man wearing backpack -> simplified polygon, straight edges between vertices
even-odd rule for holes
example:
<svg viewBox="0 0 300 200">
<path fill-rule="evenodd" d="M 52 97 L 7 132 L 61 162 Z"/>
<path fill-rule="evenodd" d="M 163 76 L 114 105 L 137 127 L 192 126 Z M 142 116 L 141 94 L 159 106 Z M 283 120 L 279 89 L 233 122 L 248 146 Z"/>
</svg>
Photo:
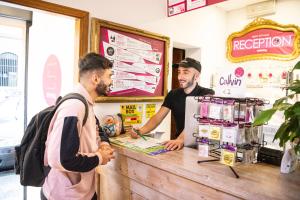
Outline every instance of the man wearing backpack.
<svg viewBox="0 0 300 200">
<path fill-rule="evenodd" d="M 51 169 L 43 185 L 41 193 L 41 199 L 56 200 L 96 200 L 97 196 L 95 192 L 95 167 L 105 164 L 115 157 L 113 155 L 113 150 L 107 142 L 99 142 L 96 130 L 96 121 L 93 107 L 96 97 L 103 95 L 108 95 L 109 87 L 112 83 L 111 77 L 112 73 L 112 63 L 104 57 L 95 53 L 89 53 L 79 62 L 79 70 L 80 80 L 74 92 L 84 96 L 88 104 L 88 115 L 86 123 L 83 126 L 83 121 L 85 114 L 85 106 L 79 99 L 70 99 L 62 103 L 58 108 L 52 119 L 49 127 L 44 160 L 45 165 L 49 165 Z"/>
</svg>

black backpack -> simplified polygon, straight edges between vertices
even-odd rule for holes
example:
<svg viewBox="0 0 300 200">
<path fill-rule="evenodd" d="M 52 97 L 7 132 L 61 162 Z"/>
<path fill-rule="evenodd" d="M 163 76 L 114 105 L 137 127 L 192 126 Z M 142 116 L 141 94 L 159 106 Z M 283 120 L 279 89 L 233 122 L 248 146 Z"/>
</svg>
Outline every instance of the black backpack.
<svg viewBox="0 0 300 200">
<path fill-rule="evenodd" d="M 20 145 L 15 147 L 16 154 L 15 161 L 15 166 L 16 174 L 20 174 L 20 181 L 21 185 L 26 186 L 35 186 L 39 187 L 43 185 L 44 181 L 50 170 L 50 167 L 44 166 L 45 143 L 47 139 L 48 130 L 51 120 L 55 113 L 58 107 L 65 101 L 69 99 L 77 99 L 81 101 L 85 104 L 85 115 L 83 121 L 83 125 L 85 124 L 88 116 L 88 105 L 86 99 L 81 95 L 77 93 L 70 93 L 63 97 L 58 98 L 55 105 L 48 107 L 33 116 L 29 124 L 26 129 Z"/>
</svg>

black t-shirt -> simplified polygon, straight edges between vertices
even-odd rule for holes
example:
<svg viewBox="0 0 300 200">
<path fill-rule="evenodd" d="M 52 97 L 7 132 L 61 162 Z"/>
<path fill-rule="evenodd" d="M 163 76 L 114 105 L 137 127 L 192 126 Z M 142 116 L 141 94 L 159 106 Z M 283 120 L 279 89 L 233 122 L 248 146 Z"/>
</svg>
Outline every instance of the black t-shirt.
<svg viewBox="0 0 300 200">
<path fill-rule="evenodd" d="M 189 96 L 197 96 L 214 95 L 215 92 L 213 90 L 196 85 L 196 86 L 192 92 L 188 94 L 186 94 L 182 88 L 175 89 L 170 91 L 167 95 L 163 102 L 162 106 L 169 108 L 172 112 L 173 117 L 174 116 L 176 124 L 176 137 L 178 137 L 183 130 L 184 129 L 185 117 L 185 109 L 186 97 Z"/>
</svg>

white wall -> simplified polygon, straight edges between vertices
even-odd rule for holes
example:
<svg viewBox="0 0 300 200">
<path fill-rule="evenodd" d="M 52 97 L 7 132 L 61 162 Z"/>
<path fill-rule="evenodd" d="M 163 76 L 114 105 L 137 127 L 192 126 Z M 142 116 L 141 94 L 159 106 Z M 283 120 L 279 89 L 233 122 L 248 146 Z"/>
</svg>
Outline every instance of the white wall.
<svg viewBox="0 0 300 200">
<path fill-rule="evenodd" d="M 33 12 L 33 22 L 29 32 L 29 37 L 30 39 L 29 44 L 28 77 L 28 113 L 29 119 L 42 108 L 44 108 L 48 106 L 43 93 L 43 73 L 47 59 L 51 55 L 55 55 L 57 58 L 60 66 L 61 76 L 61 86 L 60 95 L 64 95 L 72 90 L 74 85 L 74 81 L 75 51 L 74 53 L 75 45 L 74 43 L 75 39 L 75 20 L 69 17 L 65 17 L 61 15 L 55 15 L 45 12 Z"/>
<path fill-rule="evenodd" d="M 218 8 L 212 6 L 200 9 L 180 15 L 168 18 L 166 12 L 167 0 L 129 0 L 125 1 L 113 0 L 108 1 L 102 0 L 87 0 L 83 1 L 71 0 L 49 0 L 47 1 L 83 10 L 90 12 L 90 16 L 115 22 L 139 28 L 170 37 L 171 41 L 169 63 L 172 63 L 172 53 L 173 43 L 182 43 L 184 46 L 193 48 L 187 50 L 187 55 L 199 59 L 201 51 L 201 62 L 203 67 L 202 74 L 200 81 L 201 85 L 209 87 L 211 74 L 215 71 L 216 68 L 224 65 L 224 61 L 222 57 L 225 52 L 225 48 L 224 43 L 225 37 L 224 33 L 226 29 L 226 13 Z M 97 115 L 102 116 L 106 114 L 112 114 L 120 112 L 120 103 L 100 103 L 95 106 L 95 111 Z M 170 132 L 170 114 L 156 130 Z M 169 91 L 171 84 L 171 72 L 170 70 L 168 83 Z M 163 102 L 158 102 L 156 108 L 158 110 Z M 165 134 L 164 139 L 166 139 L 170 136 Z M 144 118 L 143 123 L 147 122 Z"/>
<path fill-rule="evenodd" d="M 250 69 L 257 69 L 261 67 L 284 67 L 291 66 L 297 61 L 295 60 L 289 62 L 271 61 L 254 61 L 235 64 L 230 62 L 226 58 L 226 40 L 229 34 L 233 32 L 239 31 L 250 22 L 253 20 L 246 17 L 246 9 L 243 8 L 226 12 L 214 5 L 171 17 L 167 17 L 166 10 L 167 0 L 128 0 L 124 1 L 112 0 L 108 1 L 102 0 L 88 0 L 84 1 L 70 0 L 50 0 L 50 2 L 56 3 L 88 11 L 91 17 L 95 17 L 139 28 L 164 35 L 169 36 L 171 40 L 170 57 L 169 62 L 172 63 L 172 47 L 182 47 L 187 49 L 186 55 L 200 59 L 203 69 L 200 81 L 200 85 L 209 87 L 211 74 L 221 69 L 228 68 L 235 66 L 246 66 Z M 277 0 L 277 13 L 265 17 L 276 21 L 283 24 L 294 23 L 300 26 L 300 0 Z M 98 115 L 110 114 L 119 112 L 119 103 L 107 104 L 96 104 L 95 110 Z M 170 132 L 169 116 L 158 129 Z M 169 75 L 169 90 L 171 83 L 171 75 Z M 157 109 L 160 107 L 161 103 L 157 103 Z"/>
<path fill-rule="evenodd" d="M 277 0 L 276 13 L 272 14 L 261 17 L 272 20 L 280 24 L 286 25 L 289 24 L 294 24 L 298 26 L 300 26 L 300 11 L 299 13 L 300 5 L 300 1 L 298 0 Z M 246 15 L 246 8 L 241 8 L 243 9 L 234 10 L 232 11 L 227 14 L 226 35 L 230 35 L 232 33 L 237 31 L 241 31 L 247 24 L 254 20 L 253 18 L 248 19 Z M 288 63 L 295 64 L 298 59 L 296 59 Z M 285 60 L 283 63 L 287 63 Z M 251 63 L 253 62 L 252 60 Z"/>
<path fill-rule="evenodd" d="M 226 60 L 226 68 L 241 66 L 245 68 L 246 73 L 249 72 L 256 75 L 259 73 L 276 73 L 276 71 L 282 71 L 292 67 L 300 60 L 300 57 L 290 61 L 266 60 L 254 60 L 245 62 L 237 63 L 232 63 L 226 59 L 226 55 L 224 53 L 224 60 Z M 293 24 L 300 26 L 300 11 L 299 13 L 300 5 L 300 0 L 277 0 L 276 12 L 273 14 L 262 16 L 263 18 L 272 20 L 282 25 Z M 241 8 L 243 9 L 233 10 L 227 14 L 226 35 L 229 35 L 234 32 L 240 31 L 248 24 L 254 20 L 253 18 L 248 19 L 246 15 L 246 8 Z M 272 94 L 267 91 L 262 90 L 258 90 L 254 91 L 258 97 L 270 98 L 271 102 L 276 99 L 286 94 L 283 90 L 279 89 L 273 88 Z M 271 88 L 267 88 L 268 91 Z M 249 91 L 252 93 L 253 91 Z M 268 96 L 265 95 L 268 94 Z"/>
</svg>

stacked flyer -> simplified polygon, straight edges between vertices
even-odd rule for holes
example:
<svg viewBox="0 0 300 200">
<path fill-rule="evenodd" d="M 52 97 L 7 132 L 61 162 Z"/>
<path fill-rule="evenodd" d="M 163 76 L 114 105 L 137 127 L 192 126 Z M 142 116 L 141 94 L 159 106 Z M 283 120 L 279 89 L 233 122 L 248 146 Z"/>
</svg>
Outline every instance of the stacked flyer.
<svg viewBox="0 0 300 200">
<path fill-rule="evenodd" d="M 145 136 L 146 140 L 145 140 L 142 138 L 140 138 L 134 139 L 127 135 L 123 135 L 125 136 L 122 136 L 110 138 L 111 143 L 112 143 L 119 146 L 128 148 L 132 150 L 144 153 L 150 155 L 155 155 L 163 153 L 169 151 L 165 149 L 165 148 L 161 143 L 161 141 L 157 139 Z"/>
</svg>

